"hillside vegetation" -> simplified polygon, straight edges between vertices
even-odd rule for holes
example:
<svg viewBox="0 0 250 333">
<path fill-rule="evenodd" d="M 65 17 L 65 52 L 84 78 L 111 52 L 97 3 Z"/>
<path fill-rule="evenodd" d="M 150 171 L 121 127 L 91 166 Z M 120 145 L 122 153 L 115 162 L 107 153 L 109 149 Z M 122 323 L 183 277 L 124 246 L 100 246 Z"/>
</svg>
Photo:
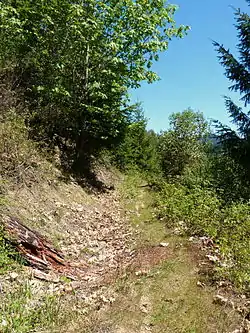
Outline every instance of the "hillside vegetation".
<svg viewBox="0 0 250 333">
<path fill-rule="evenodd" d="M 220 43 L 213 43 L 230 84 L 230 90 L 240 93 L 242 108 L 229 97 L 225 97 L 225 106 L 234 125 L 233 129 L 216 121 L 209 123 L 201 112 L 188 108 L 182 112 L 170 114 L 169 129 L 158 133 L 147 129 L 147 122 L 141 104 L 133 104 L 129 97 L 130 88 L 139 88 L 143 80 L 151 84 L 159 78 L 151 69 L 162 51 L 167 51 L 172 39 L 186 37 L 189 26 L 178 26 L 175 21 L 176 6 L 163 1 L 67 1 L 53 1 L 5 0 L 0 3 L 0 257 L 0 331 L 5 332 L 146 332 L 247 332 L 249 321 L 248 299 L 250 292 L 250 115 L 249 107 L 250 65 L 250 16 L 239 10 L 235 11 L 236 28 L 238 33 L 238 59 Z M 14 217 L 46 237 L 64 253 L 67 263 L 65 269 L 42 273 L 28 267 L 5 228 L 6 219 Z M 213 302 L 213 292 L 223 285 L 226 293 L 239 305 L 229 309 L 227 305 L 222 308 Z M 214 263 L 207 264 L 204 281 L 196 270 L 205 261 L 204 256 Z M 207 311 L 199 311 L 204 303 Z M 135 315 L 129 325 L 131 311 Z M 173 291 L 168 289 L 167 284 L 173 285 Z M 180 316 L 175 318 L 178 309 Z"/>
</svg>

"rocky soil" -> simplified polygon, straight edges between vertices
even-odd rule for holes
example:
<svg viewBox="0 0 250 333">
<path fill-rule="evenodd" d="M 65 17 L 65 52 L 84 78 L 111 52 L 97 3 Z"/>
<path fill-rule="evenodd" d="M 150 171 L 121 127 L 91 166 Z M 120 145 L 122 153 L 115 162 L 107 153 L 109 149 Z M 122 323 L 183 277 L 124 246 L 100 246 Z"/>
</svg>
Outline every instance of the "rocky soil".
<svg viewBox="0 0 250 333">
<path fill-rule="evenodd" d="M 175 248 L 167 242 L 162 242 L 152 245 L 143 245 L 140 240 L 140 228 L 130 224 L 131 216 L 138 213 L 137 204 L 133 210 L 124 209 L 124 201 L 119 186 L 121 179 L 112 177 L 115 189 L 108 190 L 102 193 L 88 193 L 72 181 L 68 183 L 48 184 L 40 185 L 38 190 L 34 188 L 22 188 L 9 193 L 10 206 L 7 214 L 17 216 L 31 228 L 39 231 L 54 243 L 63 253 L 66 264 L 46 272 L 28 267 L 22 270 L 18 270 L 5 275 L 0 275 L 0 300 L 23 285 L 28 285 L 32 298 L 31 307 L 39 304 L 45 295 L 56 295 L 60 297 L 61 304 L 76 316 L 82 316 L 85 324 L 92 326 L 91 319 L 87 314 L 97 310 L 105 311 L 106 307 L 114 303 L 119 295 L 119 291 L 116 287 L 116 281 L 120 278 L 128 277 L 138 279 L 144 276 L 148 276 L 153 268 L 167 260 L 176 257 Z M 208 238 L 190 238 L 189 243 L 193 245 L 193 260 L 197 262 L 197 266 L 213 261 L 215 248 Z M 234 310 L 234 300 L 238 299 L 236 304 L 245 317 L 249 305 L 247 299 L 243 299 L 238 302 L 239 298 L 222 294 L 226 289 L 221 288 L 222 295 L 215 295 L 214 301 L 224 306 L 230 306 Z M 145 313 L 145 317 L 148 321 L 151 306 L 151 302 L 145 294 L 138 305 L 139 311 Z M 82 332 L 82 320 L 79 324 L 81 329 L 71 325 L 69 320 L 69 326 L 65 325 L 65 331 L 61 328 L 61 332 Z M 102 325 L 98 330 L 90 332 L 106 332 L 115 333 L 122 332 L 123 328 L 106 328 Z M 250 332 L 247 326 L 249 319 L 245 318 L 243 325 L 232 333 Z M 141 332 L 151 331 L 150 325 L 146 323 Z M 197 283 L 197 288 L 204 288 L 205 284 L 203 280 Z M 200 259 L 196 252 L 203 252 Z M 181 242 L 178 246 L 182 246 Z"/>
</svg>

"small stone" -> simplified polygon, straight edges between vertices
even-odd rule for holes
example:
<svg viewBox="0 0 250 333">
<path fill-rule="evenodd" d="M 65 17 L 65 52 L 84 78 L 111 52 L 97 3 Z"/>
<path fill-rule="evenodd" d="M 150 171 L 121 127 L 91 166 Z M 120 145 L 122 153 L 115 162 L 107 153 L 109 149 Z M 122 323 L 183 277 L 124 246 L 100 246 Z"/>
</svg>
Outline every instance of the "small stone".
<svg viewBox="0 0 250 333">
<path fill-rule="evenodd" d="M 107 298 L 103 295 L 101 295 L 100 298 L 104 303 L 110 303 L 110 299 Z"/>
<path fill-rule="evenodd" d="M 11 280 L 13 281 L 16 280 L 19 275 L 15 272 L 11 272 L 9 275 Z"/>
<path fill-rule="evenodd" d="M 66 293 L 69 293 L 73 291 L 73 287 L 69 285 L 65 285 L 63 289 Z"/>
<path fill-rule="evenodd" d="M 164 247 L 168 247 L 169 245 L 169 243 L 162 242 L 161 241 L 160 246 Z"/>
<path fill-rule="evenodd" d="M 246 319 L 244 322 L 244 326 L 245 332 L 250 332 L 250 321 Z"/>
<path fill-rule="evenodd" d="M 226 305 L 228 303 L 228 299 L 221 295 L 215 295 L 214 298 L 214 303 L 217 303 L 221 305 Z"/>
<path fill-rule="evenodd" d="M 214 297 L 214 303 L 215 303 L 225 306 L 229 306 L 233 308 L 234 308 L 234 303 L 227 298 L 221 295 L 217 295 L 215 296 Z"/>
<path fill-rule="evenodd" d="M 219 260 L 220 259 L 216 256 L 210 255 L 206 255 L 206 257 L 210 260 L 208 261 L 214 262 L 218 262 Z"/>
<path fill-rule="evenodd" d="M 205 284 L 199 281 L 197 281 L 197 286 L 204 288 L 205 286 Z"/>
<path fill-rule="evenodd" d="M 148 271 L 144 270 L 138 270 L 140 271 L 136 271 L 135 274 L 137 276 L 147 275 L 148 273 Z"/>
<path fill-rule="evenodd" d="M 149 311 L 148 306 L 148 304 L 141 304 L 140 308 L 141 312 L 146 313 L 150 312 Z"/>
<path fill-rule="evenodd" d="M 81 284 L 82 283 L 78 281 L 74 281 L 70 283 L 70 285 L 74 290 L 80 288 Z"/>
<path fill-rule="evenodd" d="M 1 323 L 1 326 L 6 327 L 8 324 L 6 320 L 4 318 Z"/>
<path fill-rule="evenodd" d="M 221 280 L 223 281 L 219 281 L 218 284 L 219 287 L 227 287 L 228 285 L 228 281 L 227 281 Z"/>
</svg>

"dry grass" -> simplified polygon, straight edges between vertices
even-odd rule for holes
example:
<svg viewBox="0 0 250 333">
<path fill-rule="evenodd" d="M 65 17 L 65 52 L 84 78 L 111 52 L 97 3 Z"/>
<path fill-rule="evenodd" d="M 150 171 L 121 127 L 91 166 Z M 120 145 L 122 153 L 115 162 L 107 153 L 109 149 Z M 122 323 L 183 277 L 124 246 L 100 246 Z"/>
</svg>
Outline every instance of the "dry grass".
<svg viewBox="0 0 250 333">
<path fill-rule="evenodd" d="M 78 185 L 73 182 L 67 183 L 62 182 L 55 179 L 55 181 L 51 184 L 45 181 L 35 184 L 31 187 L 24 186 L 20 188 L 17 187 L 13 188 L 6 193 L 6 197 L 8 201 L 8 208 L 9 214 L 19 217 L 23 221 L 30 227 L 39 231 L 46 236 L 55 241 L 60 239 L 60 235 L 62 235 L 71 228 L 69 222 L 72 209 L 77 209 L 78 205 L 89 205 L 94 199 L 89 195 Z"/>
<path fill-rule="evenodd" d="M 72 179 L 65 181 L 60 171 L 42 155 L 35 143 L 28 139 L 28 133 L 23 121 L 16 116 L 13 111 L 13 116 L 10 115 L 0 123 L 0 217 L 6 214 L 17 217 L 28 226 L 37 230 L 57 244 L 69 229 L 78 227 L 70 224 L 72 212 L 76 214 L 78 206 L 89 205 L 95 201 L 95 197 L 89 194 Z M 35 332 L 51 333 L 56 332 L 80 332 L 79 326 L 85 326 L 86 315 L 81 313 L 85 302 L 66 295 L 60 297 L 56 294 L 47 293 L 50 285 L 41 281 L 36 281 L 21 268 L 13 259 L 13 250 L 4 243 L 2 229 L 0 232 L 0 332 L 26 333 Z M 14 270 L 18 273 L 18 281 L 12 281 L 8 271 Z"/>
<path fill-rule="evenodd" d="M 198 333 L 209 332 L 230 332 L 234 330 L 239 323 L 239 319 L 236 313 L 229 308 L 223 308 L 213 303 L 213 290 L 207 287 L 203 289 L 197 287 L 197 278 L 195 266 L 190 260 L 188 254 L 183 251 L 176 258 L 168 261 L 151 271 L 150 275 L 119 285 L 120 295 L 116 302 L 113 304 L 107 320 L 112 328 L 111 332 L 120 332 L 122 327 L 124 331 L 131 332 L 144 332 L 148 331 L 157 332 L 194 332 Z"/>
<path fill-rule="evenodd" d="M 13 318 L 17 333 L 29 333 L 34 327 L 34 332 L 89 333 L 162 333 L 200 333 L 211 332 L 226 333 L 231 332 L 238 327 L 240 319 L 237 314 L 230 308 L 224 308 L 213 303 L 214 288 L 209 287 L 201 288 L 196 285 L 199 278 L 197 271 L 197 261 L 186 245 L 186 241 L 180 237 L 169 235 L 163 224 L 154 218 L 153 201 L 151 194 L 139 186 L 141 182 L 139 175 L 133 174 L 126 177 L 120 189 L 123 199 L 124 211 L 134 227 L 138 232 L 136 249 L 138 253 L 135 264 L 129 272 L 108 287 L 116 296 L 114 303 L 95 309 L 90 315 L 84 312 L 84 301 L 74 295 L 50 302 L 50 298 L 44 298 L 42 311 L 36 313 L 28 306 L 23 310 L 21 304 L 31 304 L 34 299 L 29 291 L 13 294 L 4 310 L 7 316 Z M 7 170 L 14 170 L 7 168 L 6 178 L 12 186 L 8 186 L 5 196 L 7 199 L 8 213 L 18 216 L 23 221 L 53 239 L 56 244 L 68 229 L 78 230 L 77 219 L 82 209 L 89 210 L 91 205 L 98 205 L 99 198 L 95 195 L 88 194 L 85 190 L 72 181 L 66 183 L 60 180 L 54 167 L 51 176 L 43 178 L 35 177 L 37 181 L 32 180 L 30 184 L 19 187 L 16 178 Z M 169 246 L 163 249 L 158 246 L 160 242 L 168 242 Z M 146 273 L 135 275 L 136 271 L 145 269 Z M 32 173 L 36 174 L 36 167 L 31 166 Z M 23 158 L 29 162 L 28 153 Z M 39 320 L 44 326 L 35 325 Z M 15 305 L 14 318 L 11 314 Z M 75 214 L 75 218 L 72 224 L 72 214 Z M 39 165 L 37 171 L 43 173 Z M 34 147 L 27 149 L 30 153 Z M 17 149 L 22 149 L 23 145 Z"/>
<path fill-rule="evenodd" d="M 13 113 L 14 114 L 9 116 L 8 120 L 4 120 L 0 118 L 1 121 L 0 126 L 0 173 L 2 180 L 9 181 L 8 187 L 10 187 L 12 183 L 19 186 L 25 185 L 29 187 L 43 179 L 49 179 L 54 176 L 54 169 L 52 165 L 48 163 L 38 150 L 34 142 L 28 139 L 28 132 L 25 126 L 24 121 Z"/>
<path fill-rule="evenodd" d="M 149 258 L 147 253 L 142 254 L 142 259 L 135 268 L 142 270 L 145 265 L 145 274 L 127 274 L 116 282 L 117 299 L 108 310 L 93 314 L 92 327 L 88 332 L 97 333 L 107 332 L 114 333 L 144 333 L 148 332 L 159 333 L 215 333 L 226 333 L 234 331 L 241 324 L 241 319 L 237 312 L 230 308 L 214 304 L 213 297 L 217 291 L 209 285 L 202 288 L 198 286 L 199 276 L 197 268 L 199 257 L 192 253 L 196 248 L 191 249 L 187 241 L 183 238 L 169 233 L 160 222 L 155 220 L 152 216 L 153 211 L 150 205 L 152 198 L 149 193 L 138 187 L 138 180 L 131 181 L 131 177 L 129 183 L 125 184 L 125 193 L 131 194 L 124 196 L 124 202 L 130 213 L 132 224 L 140 230 L 138 243 L 140 247 L 156 245 L 164 241 L 170 243 L 167 249 L 169 253 L 164 262 L 154 262 L 149 270 L 148 264 Z M 132 187 L 126 193 L 126 186 Z"/>
<path fill-rule="evenodd" d="M 215 293 L 215 288 L 208 286 L 202 288 L 196 285 L 199 280 L 197 270 L 197 262 L 194 262 L 194 257 L 186 246 L 180 244 L 181 239 L 175 238 L 175 247 L 168 251 L 174 250 L 174 255 L 166 260 L 162 263 L 143 274 L 138 276 L 129 274 L 116 282 L 117 299 L 107 311 L 95 314 L 93 327 L 89 332 L 96 333 L 106 332 L 115 333 L 144 333 L 148 332 L 159 333 L 170 333 L 174 332 L 179 333 L 225 333 L 232 332 L 240 326 L 241 319 L 237 312 L 230 307 L 224 307 L 214 304 L 213 297 Z"/>
</svg>

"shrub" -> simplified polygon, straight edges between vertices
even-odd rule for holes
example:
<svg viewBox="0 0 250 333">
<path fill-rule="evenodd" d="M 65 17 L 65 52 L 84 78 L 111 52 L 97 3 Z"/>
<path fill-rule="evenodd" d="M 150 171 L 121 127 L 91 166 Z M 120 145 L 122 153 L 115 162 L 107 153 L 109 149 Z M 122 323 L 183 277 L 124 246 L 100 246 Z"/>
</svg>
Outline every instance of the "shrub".
<svg viewBox="0 0 250 333">
<path fill-rule="evenodd" d="M 238 285 L 247 289 L 250 287 L 250 204 L 235 203 L 225 208 L 221 213 L 221 221 L 219 230 L 218 235 L 218 241 L 224 254 L 232 260 L 232 266 L 228 273 L 230 278 L 234 280 Z"/>
<path fill-rule="evenodd" d="M 194 188 L 189 189 L 181 184 L 175 183 L 165 183 L 164 187 L 157 195 L 157 206 L 160 217 L 164 217 L 166 221 L 170 222 L 170 226 L 179 221 L 183 221 L 187 226 L 191 234 L 204 235 L 204 233 L 208 235 L 216 236 L 217 234 L 218 222 L 220 214 L 220 202 L 212 190 L 202 188 L 198 186 Z"/>
<path fill-rule="evenodd" d="M 250 203 L 233 203 L 228 206 L 223 207 L 222 202 L 211 189 L 197 186 L 192 188 L 189 188 L 179 183 L 166 183 L 162 189 L 157 195 L 156 203 L 159 216 L 165 220 L 169 227 L 173 226 L 177 222 L 183 221 L 187 229 L 188 234 L 212 237 L 219 245 L 220 249 L 226 260 L 225 263 L 219 270 L 239 287 L 248 290 L 250 285 L 250 263 L 249 259 L 250 249 Z"/>
</svg>

